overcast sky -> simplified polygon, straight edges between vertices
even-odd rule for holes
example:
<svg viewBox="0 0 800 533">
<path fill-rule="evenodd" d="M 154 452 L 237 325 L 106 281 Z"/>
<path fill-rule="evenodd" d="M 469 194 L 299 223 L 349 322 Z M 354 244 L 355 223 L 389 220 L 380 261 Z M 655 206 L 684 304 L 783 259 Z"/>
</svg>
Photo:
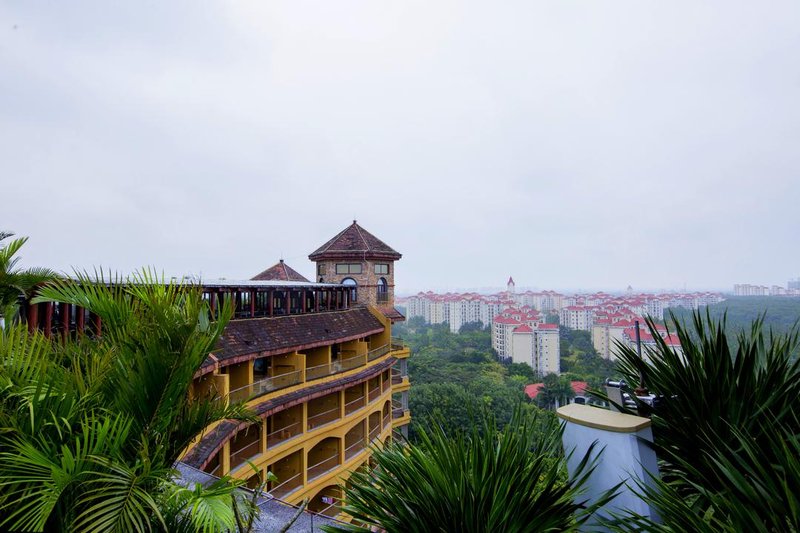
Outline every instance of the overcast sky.
<svg viewBox="0 0 800 533">
<path fill-rule="evenodd" d="M 734 283 L 784 284 L 800 271 L 800 5 L 795 1 L 655 2 L 632 1 L 464 2 L 445 1 L 283 2 L 39 2 L 7 0 L 0 5 L 0 228 L 32 237 L 22 254 L 24 263 L 64 270 L 102 266 L 125 272 L 150 264 L 168 273 L 247 279 L 281 258 L 309 277 L 314 272 L 307 255 L 355 219 L 404 255 L 396 269 L 398 292 L 500 286 L 513 274 L 518 286 L 561 289 L 731 289 Z"/>
</svg>

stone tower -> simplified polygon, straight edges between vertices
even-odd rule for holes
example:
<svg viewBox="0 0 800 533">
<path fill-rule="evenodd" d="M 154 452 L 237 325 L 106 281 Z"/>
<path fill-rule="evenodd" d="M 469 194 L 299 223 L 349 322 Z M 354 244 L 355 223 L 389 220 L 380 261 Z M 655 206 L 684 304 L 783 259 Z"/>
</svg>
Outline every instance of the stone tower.
<svg viewBox="0 0 800 533">
<path fill-rule="evenodd" d="M 308 256 L 316 265 L 316 282 L 339 283 L 351 286 L 351 301 L 358 304 L 371 304 L 380 308 L 393 309 L 394 303 L 394 262 L 400 259 L 402 255 L 363 228 L 354 219 L 353 223 Z"/>
<path fill-rule="evenodd" d="M 507 291 L 509 295 L 514 295 L 515 293 L 515 281 L 514 283 L 513 277 L 509 277 L 509 279 L 507 283 Z"/>
</svg>

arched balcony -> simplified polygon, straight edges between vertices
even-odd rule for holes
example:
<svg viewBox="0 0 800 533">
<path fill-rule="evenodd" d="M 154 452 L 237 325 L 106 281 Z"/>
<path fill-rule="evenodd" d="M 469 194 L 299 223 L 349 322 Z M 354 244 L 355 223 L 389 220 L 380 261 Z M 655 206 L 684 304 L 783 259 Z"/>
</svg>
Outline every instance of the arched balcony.
<svg viewBox="0 0 800 533">
<path fill-rule="evenodd" d="M 310 481 L 334 469 L 340 465 L 340 447 L 341 439 L 334 437 L 328 437 L 316 444 L 308 453 L 307 465 L 308 463 L 307 480 Z"/>
<path fill-rule="evenodd" d="M 366 433 L 365 429 L 366 421 L 364 419 L 350 429 L 345 436 L 345 459 L 346 461 L 354 457 L 363 451 L 366 447 Z"/>
</svg>

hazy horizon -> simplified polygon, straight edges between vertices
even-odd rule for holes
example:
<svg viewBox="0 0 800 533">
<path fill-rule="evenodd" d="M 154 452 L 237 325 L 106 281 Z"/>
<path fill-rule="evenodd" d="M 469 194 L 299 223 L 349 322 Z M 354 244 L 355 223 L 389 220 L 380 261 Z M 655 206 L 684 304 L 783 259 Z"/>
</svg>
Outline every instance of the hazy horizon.
<svg viewBox="0 0 800 533">
<path fill-rule="evenodd" d="M 396 268 L 397 293 L 503 285 L 511 274 L 520 285 L 550 288 L 624 289 L 731 290 L 735 283 L 783 286 L 800 273 L 800 209 L 800 98 L 800 6 L 797 2 L 647 3 L 510 2 L 499 5 L 470 2 L 429 3 L 416 0 L 392 4 L 361 1 L 329 3 L 276 2 L 112 4 L 96 1 L 61 3 L 6 2 L 0 8 L 0 161 L 0 229 L 31 237 L 21 254 L 23 266 L 47 266 L 62 271 L 102 266 L 125 272 L 149 264 L 171 276 L 191 274 L 209 278 L 247 279 L 283 258 L 303 275 L 314 276 L 307 255 L 357 218 L 361 225 L 403 254 Z"/>
</svg>

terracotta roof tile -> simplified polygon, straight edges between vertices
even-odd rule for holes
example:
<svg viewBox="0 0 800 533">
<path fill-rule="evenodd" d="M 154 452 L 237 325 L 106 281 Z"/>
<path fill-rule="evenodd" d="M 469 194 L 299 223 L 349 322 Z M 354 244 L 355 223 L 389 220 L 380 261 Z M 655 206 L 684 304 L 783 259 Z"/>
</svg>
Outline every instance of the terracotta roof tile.
<svg viewBox="0 0 800 533">
<path fill-rule="evenodd" d="M 346 310 L 257 319 L 234 320 L 229 323 L 220 339 L 214 352 L 215 357 L 222 362 L 242 356 L 258 353 L 265 355 L 277 354 L 292 349 L 304 349 L 363 337 L 383 331 L 384 327 L 378 319 L 365 307 Z M 207 366 L 209 359 L 202 365 Z"/>
<path fill-rule="evenodd" d="M 278 263 L 250 279 L 260 281 L 294 281 L 309 282 L 309 280 L 287 265 L 282 258 Z"/>
<path fill-rule="evenodd" d="M 315 261 L 325 259 L 348 258 L 358 255 L 366 259 L 398 260 L 403 256 L 382 241 L 364 229 L 354 220 L 353 223 L 308 256 L 310 260 Z"/>
<path fill-rule="evenodd" d="M 381 307 L 380 310 L 384 315 L 393 322 L 405 321 L 406 318 L 400 311 L 393 307 Z"/>
</svg>

